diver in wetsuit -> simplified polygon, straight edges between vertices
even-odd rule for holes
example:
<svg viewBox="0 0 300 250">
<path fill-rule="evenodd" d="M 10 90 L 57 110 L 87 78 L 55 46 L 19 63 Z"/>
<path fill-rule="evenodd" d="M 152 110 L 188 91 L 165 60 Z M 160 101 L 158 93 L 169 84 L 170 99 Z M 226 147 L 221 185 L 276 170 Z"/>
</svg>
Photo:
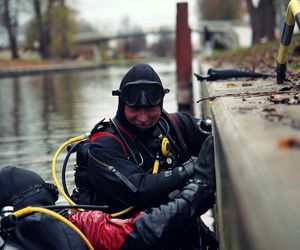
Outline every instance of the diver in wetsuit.
<svg viewBox="0 0 300 250">
<path fill-rule="evenodd" d="M 129 207 L 134 207 L 129 213 L 121 214 L 122 218 L 131 217 L 141 210 L 146 211 L 150 208 L 169 202 L 172 195 L 184 187 L 187 181 L 196 177 L 206 184 L 201 192 L 210 194 L 215 191 L 213 140 L 211 135 L 206 131 L 199 129 L 200 120 L 183 113 L 168 114 L 163 108 L 163 100 L 165 95 L 170 90 L 164 89 L 160 77 L 149 64 L 137 64 L 126 73 L 121 82 L 118 90 L 113 91 L 113 95 L 118 96 L 119 103 L 116 116 L 108 122 L 102 122 L 98 124 L 94 128 L 89 142 L 82 145 L 77 152 L 77 167 L 75 175 L 76 188 L 72 196 L 75 203 L 86 204 L 109 205 L 111 214 L 121 211 Z M 186 239 L 183 245 L 198 245 L 199 239 L 198 223 L 196 219 L 192 218 L 185 224 L 185 230 L 176 234 L 186 234 Z M 199 169 L 198 161 L 205 161 L 208 167 L 204 169 Z M 202 146 L 206 147 L 206 154 L 197 157 Z M 178 247 L 178 242 L 174 241 L 170 248 Z"/>
<path fill-rule="evenodd" d="M 95 249 L 103 250 L 128 249 L 166 249 L 165 245 L 172 236 L 175 230 L 185 224 L 185 221 L 192 217 L 194 218 L 205 212 L 214 202 L 214 193 L 209 194 L 201 191 L 206 187 L 200 180 L 192 180 L 187 183 L 174 199 L 166 204 L 150 210 L 147 213 L 141 212 L 129 219 L 117 219 L 113 218 L 108 214 L 101 211 L 87 211 L 83 212 L 79 211 L 67 216 L 70 221 L 81 230 Z M 21 168 L 8 166 L 0 170 L 0 208 L 1 212 L 0 221 L 0 249 L 8 250 L 13 250 L 28 249 L 32 250 L 41 249 L 68 249 L 81 250 L 86 248 L 78 234 L 69 225 L 46 214 L 38 212 L 20 216 L 16 218 L 13 214 L 6 214 L 8 208 L 17 212 L 28 206 L 33 206 L 40 207 L 53 205 L 57 198 L 57 191 L 54 185 L 46 183 L 41 177 L 32 171 Z"/>
<path fill-rule="evenodd" d="M 1 169 L 0 174 L 0 210 L 2 210 L 0 218 L 1 220 L 0 235 L 3 241 L 2 249 L 9 250 L 15 249 L 46 250 L 51 249 L 78 250 L 85 249 L 85 245 L 79 236 L 68 226 L 56 219 L 46 214 L 36 213 L 30 214 L 17 219 L 7 216 L 3 212 L 3 208 L 11 208 L 15 211 L 28 206 L 35 206 L 40 207 L 49 205 L 53 205 L 58 198 L 58 192 L 56 188 L 53 184 L 46 183 L 39 175 L 29 170 L 17 167 L 9 166 Z"/>
</svg>

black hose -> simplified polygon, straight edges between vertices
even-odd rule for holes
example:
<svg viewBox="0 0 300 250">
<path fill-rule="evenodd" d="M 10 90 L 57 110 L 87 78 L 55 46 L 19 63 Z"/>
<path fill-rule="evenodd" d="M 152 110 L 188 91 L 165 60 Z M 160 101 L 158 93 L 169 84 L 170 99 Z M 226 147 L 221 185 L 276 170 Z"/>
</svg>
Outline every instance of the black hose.
<svg viewBox="0 0 300 250">
<path fill-rule="evenodd" d="M 159 124 L 161 128 L 164 132 L 165 133 L 165 137 L 168 137 L 169 135 L 169 125 L 163 116 L 161 116 L 162 122 L 163 120 L 166 125 L 166 128 L 164 128 L 162 124 L 161 123 L 160 121 Z"/>
<path fill-rule="evenodd" d="M 68 149 L 68 152 L 64 160 L 62 168 L 62 183 L 64 191 L 69 198 L 71 198 L 71 197 L 68 190 L 66 183 L 66 177 L 65 179 L 67 165 L 70 157 L 72 153 L 74 153 L 77 149 L 76 147 L 81 143 L 83 143 L 81 142 L 83 141 L 79 142 L 72 145 L 70 149 Z"/>
<path fill-rule="evenodd" d="M 115 122 L 114 119 L 109 119 L 111 123 L 116 130 L 118 134 L 121 138 L 124 143 L 129 151 L 134 161 L 138 166 L 139 164 L 135 156 L 135 155 L 132 150 L 130 146 L 129 146 L 122 133 Z"/>
<path fill-rule="evenodd" d="M 86 209 L 95 210 L 99 210 L 103 211 L 104 210 L 108 210 L 109 208 L 109 206 L 105 205 L 100 206 L 94 205 L 49 205 L 45 206 L 42 206 L 42 208 L 51 209 L 49 210 L 60 209 L 66 209 L 66 208 L 70 209 L 74 208 L 75 209 L 81 209 L 79 208 Z"/>
</svg>

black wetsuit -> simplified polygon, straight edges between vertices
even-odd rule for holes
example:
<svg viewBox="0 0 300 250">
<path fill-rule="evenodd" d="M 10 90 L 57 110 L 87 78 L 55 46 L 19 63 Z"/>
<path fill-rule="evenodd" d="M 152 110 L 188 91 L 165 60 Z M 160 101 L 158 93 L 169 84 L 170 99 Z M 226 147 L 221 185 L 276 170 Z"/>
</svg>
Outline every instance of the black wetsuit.
<svg viewBox="0 0 300 250">
<path fill-rule="evenodd" d="M 118 91 L 113 91 L 113 95 L 119 96 L 118 108 L 116 117 L 108 123 L 101 123 L 92 130 L 90 142 L 82 145 L 77 152 L 77 169 L 75 175 L 76 189 L 72 196 L 73 200 L 78 203 L 85 204 L 109 205 L 111 213 L 119 212 L 133 205 L 135 209 L 123 215 L 123 218 L 129 218 L 135 215 L 137 211 L 143 211 L 169 202 L 171 197 L 186 184 L 188 180 L 195 177 L 195 172 L 187 167 L 182 167 L 185 162 L 190 161 L 191 156 L 197 156 L 207 135 L 200 130 L 197 124 L 197 119 L 183 113 L 167 114 L 163 109 L 163 97 L 168 91 L 163 88 L 161 80 L 152 67 L 146 64 L 137 64 L 128 71 L 123 78 Z M 125 110 L 126 106 L 134 108 L 159 106 L 162 113 L 158 123 L 147 129 L 143 129 L 131 123 L 127 119 Z M 196 219 L 192 218 L 183 225 L 178 225 L 174 231 L 172 243 L 167 245 L 172 249 L 178 249 L 177 239 L 181 237 L 183 249 L 195 249 L 191 247 L 199 246 L 199 229 Z M 170 143 L 168 154 L 164 155 L 161 149 L 163 137 L 167 137 Z M 159 168 L 158 173 L 152 174 L 155 160 L 159 161 Z M 207 188 L 202 190 L 205 194 Z M 203 199 L 204 203 L 208 201 Z"/>
<path fill-rule="evenodd" d="M 106 124 L 106 128 L 102 128 L 100 132 L 95 133 L 92 137 L 92 142 L 83 146 L 78 152 L 77 163 L 79 167 L 83 165 L 87 166 L 87 172 L 76 179 L 82 178 L 76 183 L 84 183 L 82 186 L 88 187 L 88 196 L 83 195 L 79 200 L 76 195 L 74 197 L 78 203 L 106 204 L 110 206 L 112 212 L 116 212 L 127 207 L 132 205 L 139 209 L 143 209 L 153 207 L 169 201 L 168 195 L 175 190 L 180 188 L 188 181 L 189 177 L 187 173 L 181 168 L 182 164 L 192 156 L 197 156 L 203 142 L 206 137 L 199 129 L 197 125 L 197 120 L 186 114 L 180 113 L 171 114 L 163 113 L 160 123 L 149 133 L 145 134 L 141 137 L 133 135 L 129 129 L 123 124 L 115 119 L 114 120 L 120 132 L 118 133 L 112 124 Z M 158 135 L 167 136 L 170 142 L 170 155 L 164 158 L 161 153 L 161 142 Z M 150 174 L 157 155 L 160 162 L 159 173 L 154 175 Z M 130 149 L 134 153 L 134 158 L 130 152 Z M 79 189 L 79 193 L 84 189 Z M 129 148 L 125 145 L 128 144 Z"/>
</svg>

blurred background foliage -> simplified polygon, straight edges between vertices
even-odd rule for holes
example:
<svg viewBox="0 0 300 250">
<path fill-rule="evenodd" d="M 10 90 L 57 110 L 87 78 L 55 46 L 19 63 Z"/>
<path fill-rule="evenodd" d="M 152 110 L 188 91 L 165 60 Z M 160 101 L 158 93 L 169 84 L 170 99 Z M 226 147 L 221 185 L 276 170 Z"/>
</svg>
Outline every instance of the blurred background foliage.
<svg viewBox="0 0 300 250">
<path fill-rule="evenodd" d="M 20 51 L 30 51 L 37 52 L 41 59 L 73 59 L 79 56 L 78 50 L 76 50 L 75 42 L 76 36 L 86 33 L 96 33 L 105 36 L 111 32 L 109 25 L 105 24 L 95 27 L 86 21 L 78 18 L 78 11 L 75 10 L 70 3 L 65 0 L 0 0 L 0 31 L 6 38 L 6 42 L 0 42 L 1 49 L 9 49 L 11 53 L 11 58 L 16 59 L 20 58 Z M 287 0 L 195 0 L 195 9 L 198 19 L 198 29 L 203 29 L 203 22 L 216 21 L 243 22 L 248 24 L 252 32 L 252 44 L 257 44 L 278 39 L 284 16 L 284 11 L 288 3 Z M 158 36 L 148 46 L 145 37 L 139 36 L 125 38 L 116 42 L 112 51 L 108 43 L 103 43 L 100 48 L 107 59 L 132 59 L 142 57 L 171 57 L 174 53 L 174 34 L 169 33 L 170 27 L 155 27 L 161 31 Z M 137 24 L 131 23 L 130 17 L 125 17 L 122 21 L 121 27 L 117 33 L 120 34 L 138 32 L 143 32 L 143 28 Z"/>
</svg>

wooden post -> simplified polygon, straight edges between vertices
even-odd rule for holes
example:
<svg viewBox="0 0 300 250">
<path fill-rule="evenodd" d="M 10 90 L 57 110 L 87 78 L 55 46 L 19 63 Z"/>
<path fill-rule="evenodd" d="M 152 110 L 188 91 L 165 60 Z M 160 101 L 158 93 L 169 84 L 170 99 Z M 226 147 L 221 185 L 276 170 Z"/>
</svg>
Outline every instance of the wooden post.
<svg viewBox="0 0 300 250">
<path fill-rule="evenodd" d="M 176 33 L 176 71 L 177 91 L 177 95 L 178 111 L 190 113 L 192 115 L 194 115 L 193 99 L 192 73 L 192 53 L 191 36 L 191 32 L 188 23 L 188 4 L 185 2 L 177 3 Z"/>
</svg>

